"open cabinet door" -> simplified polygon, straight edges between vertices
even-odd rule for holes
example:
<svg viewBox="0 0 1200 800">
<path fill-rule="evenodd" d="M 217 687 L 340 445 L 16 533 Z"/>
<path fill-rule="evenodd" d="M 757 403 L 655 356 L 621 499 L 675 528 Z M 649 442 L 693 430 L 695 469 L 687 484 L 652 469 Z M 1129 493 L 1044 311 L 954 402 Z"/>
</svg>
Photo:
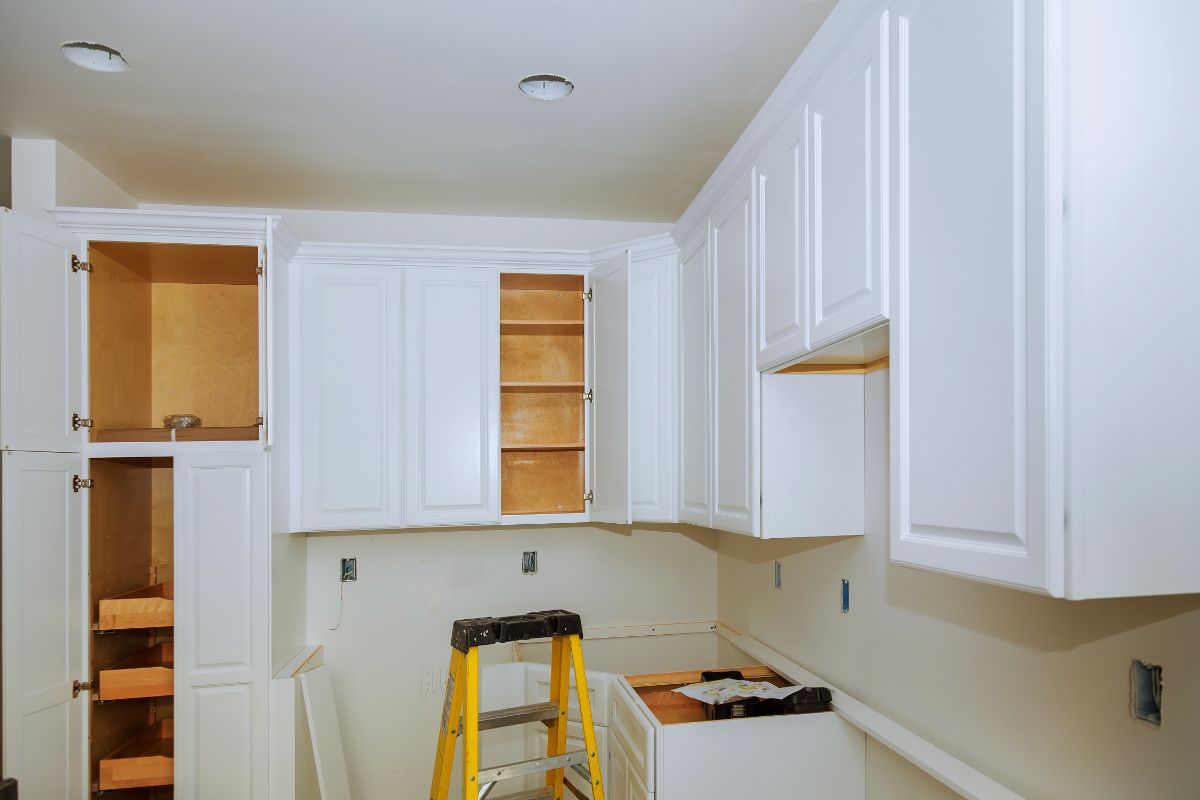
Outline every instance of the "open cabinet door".
<svg viewBox="0 0 1200 800">
<path fill-rule="evenodd" d="M 623 252 L 591 270 L 589 280 L 592 296 L 592 330 L 591 387 L 593 394 L 591 451 L 591 488 L 593 495 L 590 517 L 595 521 L 629 524 L 632 520 L 629 460 L 630 446 L 630 259 L 628 250 Z"/>
<path fill-rule="evenodd" d="M 5 450 L 77 452 L 82 450 L 83 434 L 72 426 L 72 413 L 83 414 L 80 328 L 84 272 L 73 272 L 72 257 L 76 248 L 74 235 L 50 225 L 27 218 L 4 208 L 0 212 L 0 448 Z"/>
<path fill-rule="evenodd" d="M 85 796 L 87 693 L 75 695 L 73 682 L 89 680 L 86 669 L 87 606 L 83 598 L 85 547 L 83 541 L 82 493 L 73 490 L 73 478 L 83 472 L 80 454 L 7 452 L 0 457 L 0 480 L 2 484 L 2 642 L 4 657 L 2 682 L 3 736 L 1 774 L 18 779 L 21 797 L 51 800 L 79 800 Z"/>
</svg>

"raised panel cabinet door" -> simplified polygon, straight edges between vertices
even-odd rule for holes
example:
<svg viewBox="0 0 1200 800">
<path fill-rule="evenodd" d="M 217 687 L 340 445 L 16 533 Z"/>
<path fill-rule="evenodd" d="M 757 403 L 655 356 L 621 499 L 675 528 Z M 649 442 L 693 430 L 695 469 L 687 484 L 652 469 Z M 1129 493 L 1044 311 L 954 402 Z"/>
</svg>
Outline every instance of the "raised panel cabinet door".
<svg viewBox="0 0 1200 800">
<path fill-rule="evenodd" d="M 78 248 L 73 234 L 0 208 L 0 450 L 80 452 L 84 433 L 72 427 L 72 415 L 86 412 L 82 403 L 82 342 L 80 334 L 83 284 L 86 272 L 72 270 L 72 258 Z"/>
<path fill-rule="evenodd" d="M 677 273 L 677 258 L 670 254 L 631 264 L 630 311 L 630 347 L 630 468 L 633 520 L 638 521 L 672 522 L 677 519 L 674 472 L 675 459 L 675 293 Z"/>
<path fill-rule="evenodd" d="M 499 485 L 499 411 L 500 371 L 499 272 L 491 269 L 430 268 L 405 270 L 406 515 L 408 525 L 446 525 L 497 522 L 500 516 Z"/>
<path fill-rule="evenodd" d="M 51 800 L 78 800 L 86 795 L 87 742 L 86 711 L 92 695 L 85 693 L 73 698 L 73 681 L 88 681 L 86 642 L 89 632 L 85 582 L 81 492 L 73 491 L 73 477 L 83 472 L 80 454 L 5 452 L 0 459 L 0 480 L 2 484 L 2 644 L 5 657 L 2 674 L 3 774 L 18 779 L 21 796 Z"/>
<path fill-rule="evenodd" d="M 630 416 L 632 387 L 630 380 L 630 258 L 627 250 L 595 268 L 587 275 L 592 296 L 591 320 L 592 332 L 591 386 L 593 390 L 591 452 L 591 488 L 594 495 L 589 517 L 593 520 L 621 524 L 632 522 L 632 495 L 630 475 Z"/>
<path fill-rule="evenodd" d="M 264 800 L 267 795 L 267 704 L 270 674 L 269 605 L 270 580 L 267 457 L 264 453 L 203 453 L 177 456 L 174 461 L 175 689 L 175 796 L 181 800 L 203 800 L 217 797 L 232 800 Z"/>
<path fill-rule="evenodd" d="M 309 530 L 392 528 L 402 525 L 401 347 L 403 271 L 393 268 L 329 266 L 305 266 L 300 279 L 301 334 L 299 415 L 301 422 L 300 472 L 302 529 Z"/>
<path fill-rule="evenodd" d="M 895 5 L 895 154 L 894 315 L 891 325 L 891 557 L 897 562 L 1061 594 L 1061 563 L 1051 570 L 1048 541 L 1051 522 L 1047 438 L 1047 271 L 1041 235 L 1043 181 L 1040 152 L 1042 64 L 1039 27 L 1043 16 L 1042 3 L 1014 0 L 962 3 L 951 0 L 903 0 Z"/>
<path fill-rule="evenodd" d="M 886 320 L 888 295 L 884 228 L 888 221 L 887 178 L 881 167 L 887 163 L 887 125 L 886 112 L 888 12 L 881 16 L 871 20 L 844 46 L 839 56 L 816 81 L 806 107 L 807 128 L 809 133 L 810 255 L 810 287 L 809 340 L 813 349 Z"/>
<path fill-rule="evenodd" d="M 680 268 L 679 337 L 680 368 L 679 479 L 679 521 L 706 526 L 711 525 L 711 430 L 710 421 L 711 385 L 710 333 L 711 313 L 707 240 L 685 246 Z"/>
<path fill-rule="evenodd" d="M 759 370 L 765 370 L 808 352 L 807 295 L 807 183 L 805 179 L 807 159 L 805 116 L 801 113 L 785 126 L 784 132 L 769 148 L 756 169 L 759 210 L 759 244 L 757 253 L 756 290 L 757 299 L 756 364 Z"/>
<path fill-rule="evenodd" d="M 711 216 L 710 237 L 714 291 L 713 306 L 713 508 L 712 527 L 738 533 L 757 535 L 759 510 L 758 467 L 758 396 L 759 376 L 753 360 L 753 325 L 752 258 L 753 254 L 751 182 L 748 178 L 736 187 Z"/>
</svg>

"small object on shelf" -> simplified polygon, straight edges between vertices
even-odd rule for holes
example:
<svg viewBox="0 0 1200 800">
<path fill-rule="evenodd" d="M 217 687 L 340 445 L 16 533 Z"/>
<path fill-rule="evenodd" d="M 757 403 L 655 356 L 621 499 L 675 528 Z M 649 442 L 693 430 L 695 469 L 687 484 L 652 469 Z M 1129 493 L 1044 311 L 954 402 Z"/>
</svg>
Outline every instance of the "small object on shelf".
<svg viewBox="0 0 1200 800">
<path fill-rule="evenodd" d="M 155 645 L 147 650 L 135 654 L 108 668 L 99 671 L 99 685 L 96 697 L 101 701 L 108 701 L 141 698 L 173 696 L 173 643 L 167 642 Z"/>
<path fill-rule="evenodd" d="M 173 719 L 166 719 L 158 721 L 99 761 L 98 787 L 100 791 L 145 787 L 173 785 Z"/>
<path fill-rule="evenodd" d="M 140 588 L 114 597 L 101 599 L 98 604 L 98 630 L 110 630 L 167 627 L 173 626 L 173 584 L 168 582 Z"/>
<path fill-rule="evenodd" d="M 202 419 L 193 414 L 176 414 L 163 416 L 163 421 L 164 427 L 177 429 L 201 427 L 202 423 Z"/>
</svg>

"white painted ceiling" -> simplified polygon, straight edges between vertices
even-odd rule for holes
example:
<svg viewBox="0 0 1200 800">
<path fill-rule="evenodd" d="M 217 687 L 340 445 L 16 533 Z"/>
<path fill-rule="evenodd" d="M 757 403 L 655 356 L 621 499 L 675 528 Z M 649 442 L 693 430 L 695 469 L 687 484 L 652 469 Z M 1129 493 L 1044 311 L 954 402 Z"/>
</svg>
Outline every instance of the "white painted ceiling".
<svg viewBox="0 0 1200 800">
<path fill-rule="evenodd" d="M 283 0 L 3 0 L 0 4 L 0 133 L 13 137 L 56 138 L 90 161 L 141 202 L 668 221 L 677 219 L 830 11 L 834 0 Z M 76 39 L 102 42 L 122 51 L 134 69 L 116 75 L 86 72 L 61 58 L 59 44 Z M 538 103 L 518 94 L 516 80 L 539 71 L 565 74 L 577 83 L 576 94 L 559 103 Z"/>
</svg>

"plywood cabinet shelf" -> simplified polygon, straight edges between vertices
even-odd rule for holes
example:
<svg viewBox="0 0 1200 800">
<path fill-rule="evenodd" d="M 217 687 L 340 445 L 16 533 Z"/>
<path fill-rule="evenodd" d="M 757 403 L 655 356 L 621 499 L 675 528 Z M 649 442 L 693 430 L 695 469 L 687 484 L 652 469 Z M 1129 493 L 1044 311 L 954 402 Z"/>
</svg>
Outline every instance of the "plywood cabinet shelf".
<svg viewBox="0 0 1200 800">
<path fill-rule="evenodd" d="M 101 631 L 169 627 L 173 626 L 173 584 L 168 582 L 140 588 L 114 597 L 101 599 L 98 604 L 98 614 L 97 629 Z"/>
<path fill-rule="evenodd" d="M 238 427 L 202 427 L 174 429 L 170 428 L 140 428 L 98 430 L 92 433 L 93 442 L 166 442 L 205 441 L 256 441 L 259 437 L 259 427 L 255 425 Z"/>
<path fill-rule="evenodd" d="M 100 670 L 98 676 L 98 691 L 94 694 L 97 700 L 104 701 L 173 696 L 173 669 L 174 663 L 172 643 L 160 643 L 148 649 L 130 656 L 109 668 Z"/>
<path fill-rule="evenodd" d="M 102 791 L 173 785 L 173 720 L 165 719 L 155 723 L 99 761 L 97 788 Z"/>
<path fill-rule="evenodd" d="M 575 392 L 582 393 L 585 385 L 582 381 L 576 382 L 542 381 L 502 381 L 501 386 L 502 391 L 509 392 Z"/>
<path fill-rule="evenodd" d="M 582 319 L 574 320 L 541 320 L 501 319 L 501 334 L 561 335 L 582 334 L 584 330 L 584 323 Z"/>
<path fill-rule="evenodd" d="M 570 442 L 566 443 L 532 443 L 510 444 L 502 445 L 502 452 L 552 451 L 581 451 L 585 449 L 585 444 L 582 442 Z"/>
</svg>

